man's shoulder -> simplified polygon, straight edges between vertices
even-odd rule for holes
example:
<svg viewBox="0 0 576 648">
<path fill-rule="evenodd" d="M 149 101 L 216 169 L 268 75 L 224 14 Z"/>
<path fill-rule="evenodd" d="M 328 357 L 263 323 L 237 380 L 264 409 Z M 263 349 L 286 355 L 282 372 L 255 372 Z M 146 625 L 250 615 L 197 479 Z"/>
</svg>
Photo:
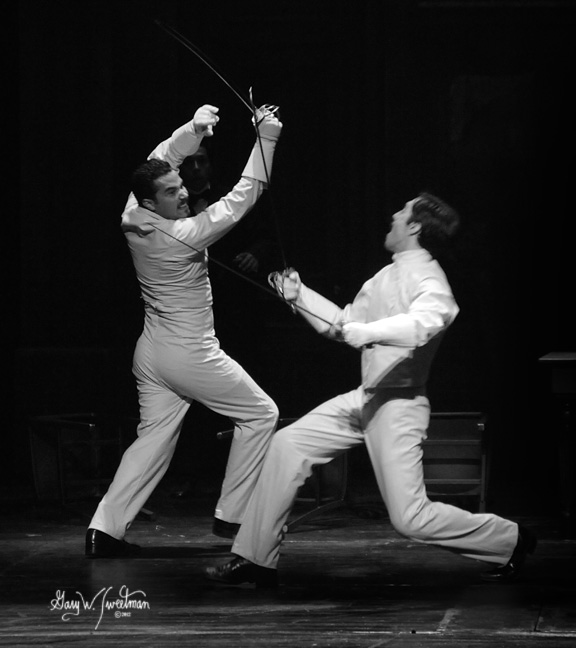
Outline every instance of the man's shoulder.
<svg viewBox="0 0 576 648">
<path fill-rule="evenodd" d="M 149 234 L 157 228 L 154 226 L 158 224 L 159 216 L 135 203 L 131 205 L 127 205 L 121 217 L 121 227 L 124 232 L 137 232 L 140 234 Z"/>
</svg>

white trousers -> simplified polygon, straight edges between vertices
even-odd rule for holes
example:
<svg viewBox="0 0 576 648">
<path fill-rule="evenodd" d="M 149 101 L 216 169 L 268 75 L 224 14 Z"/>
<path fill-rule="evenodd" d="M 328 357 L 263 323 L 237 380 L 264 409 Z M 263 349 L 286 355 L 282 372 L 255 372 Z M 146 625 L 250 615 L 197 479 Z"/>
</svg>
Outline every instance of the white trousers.
<svg viewBox="0 0 576 648">
<path fill-rule="evenodd" d="M 148 308 L 143 332 L 136 346 L 133 370 L 137 380 L 140 410 L 138 437 L 124 454 L 113 481 L 94 514 L 90 527 L 121 539 L 164 475 L 172 458 L 185 415 L 191 403 L 196 400 L 218 413 L 230 418 L 234 424 L 234 434 L 215 516 L 228 522 L 241 523 L 251 495 L 259 476 L 266 451 L 278 421 L 278 408 L 272 400 L 239 365 L 222 351 L 213 333 L 201 337 L 185 322 L 159 316 Z"/>
<path fill-rule="evenodd" d="M 283 529 L 300 487 L 311 473 L 313 465 L 327 463 L 339 454 L 365 442 L 374 470 L 377 482 L 392 524 L 398 533 L 413 540 L 442 547 L 471 558 L 503 565 L 509 560 L 518 540 L 518 524 L 492 514 L 474 514 L 444 503 L 430 501 L 427 496 L 423 477 L 422 450 L 430 415 L 429 401 L 425 396 L 403 397 L 390 391 L 367 395 L 361 387 L 324 403 L 291 425 L 278 431 L 271 441 L 261 474 L 239 532 L 232 547 L 232 552 L 264 567 L 277 568 Z"/>
</svg>

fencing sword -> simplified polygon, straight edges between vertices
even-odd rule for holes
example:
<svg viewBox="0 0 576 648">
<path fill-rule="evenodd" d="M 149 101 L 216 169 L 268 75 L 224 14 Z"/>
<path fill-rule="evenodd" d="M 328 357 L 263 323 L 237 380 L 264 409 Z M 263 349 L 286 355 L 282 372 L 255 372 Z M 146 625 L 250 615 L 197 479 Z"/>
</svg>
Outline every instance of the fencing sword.
<svg viewBox="0 0 576 648">
<path fill-rule="evenodd" d="M 303 307 L 287 300 L 284 296 L 281 282 L 284 276 L 288 276 L 295 269 L 287 268 L 281 272 L 273 272 L 268 275 L 268 284 L 276 289 L 271 290 L 261 284 L 224 263 L 212 257 L 209 257 L 212 262 L 252 284 L 269 295 L 282 301 L 292 308 L 293 312 L 297 310 L 307 314 L 327 324 L 331 327 L 335 324 Z M 177 237 L 151 222 L 144 223 L 163 234 L 184 245 L 198 254 L 207 258 L 206 250 L 201 250 L 193 246 L 189 243 Z"/>
<path fill-rule="evenodd" d="M 254 114 L 253 106 L 249 102 L 218 70 L 215 64 L 208 58 L 206 54 L 184 36 L 177 31 L 173 26 L 166 24 L 159 20 L 155 20 L 156 24 L 169 35 L 191 52 L 215 74 L 237 97 L 250 112 Z"/>
<path fill-rule="evenodd" d="M 259 123 L 257 111 L 253 98 L 253 90 L 250 86 L 248 101 L 217 68 L 204 52 L 172 26 L 158 20 L 154 21 L 159 27 L 193 54 L 217 76 L 233 93 L 251 113 L 262 158 L 263 166 L 268 186 L 270 188 L 270 179 L 263 152 L 263 147 L 258 127 Z M 290 306 L 292 312 L 302 311 L 333 327 L 333 323 L 284 298 L 283 291 L 281 287 L 283 278 L 289 275 L 294 269 L 288 268 L 282 243 L 278 221 L 269 190 L 270 201 L 276 233 L 284 267 L 283 271 L 272 272 L 268 276 L 268 282 L 276 291 L 271 291 L 257 282 L 227 265 L 211 257 L 212 261 L 229 271 L 256 286 L 267 293 L 281 299 Z M 198 253 L 202 252 L 186 242 L 180 240 L 155 225 L 151 224 L 156 229 L 179 241 Z M 278 107 L 266 104 L 263 107 L 266 112 L 274 114 L 278 111 Z"/>
<path fill-rule="evenodd" d="M 260 120 L 258 117 L 258 112 L 254 103 L 252 87 L 249 90 L 249 97 L 247 100 L 240 92 L 217 68 L 216 64 L 209 59 L 208 56 L 175 28 L 159 20 L 155 20 L 155 23 L 164 31 L 182 45 L 193 54 L 217 76 L 234 94 L 241 102 L 252 114 L 254 126 L 258 143 L 262 157 L 262 161 L 268 187 L 269 187 L 269 200 L 271 208 L 272 216 L 275 226 L 277 240 L 279 247 L 283 265 L 287 267 L 286 258 L 281 238 L 279 224 L 270 189 L 271 184 L 268 169 L 265 161 L 262 142 L 258 127 L 266 112 L 274 114 L 278 111 L 278 107 L 266 104 L 262 107 L 264 113 Z"/>
</svg>

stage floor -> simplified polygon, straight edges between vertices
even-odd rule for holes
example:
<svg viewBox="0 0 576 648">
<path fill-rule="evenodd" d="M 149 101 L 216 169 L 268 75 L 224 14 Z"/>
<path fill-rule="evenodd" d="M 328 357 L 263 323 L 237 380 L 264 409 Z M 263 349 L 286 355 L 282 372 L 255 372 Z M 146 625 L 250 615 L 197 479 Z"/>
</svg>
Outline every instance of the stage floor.
<svg viewBox="0 0 576 648">
<path fill-rule="evenodd" d="M 94 505 L 90 502 L 76 503 L 72 509 L 36 505 L 4 516 L 0 538 L 2 549 L 2 585 L 0 591 L 0 646 L 116 646 L 273 647 L 280 646 L 321 648 L 347 646 L 366 648 L 407 646 L 576 647 L 576 540 L 562 537 L 554 520 L 524 518 L 519 521 L 534 528 L 539 536 L 538 552 L 527 562 L 520 581 L 507 585 L 486 584 L 478 579 L 486 565 L 403 539 L 394 532 L 383 509 L 377 505 L 350 506 L 324 513 L 285 536 L 278 591 L 222 587 L 203 580 L 203 567 L 229 558 L 229 543 L 211 535 L 211 501 L 158 499 L 154 503 L 154 519 L 138 519 L 126 538 L 143 546 L 143 554 L 136 559 L 86 560 L 83 554 L 85 529 Z M 118 601 L 130 601 L 130 607 L 118 606 Z"/>
</svg>

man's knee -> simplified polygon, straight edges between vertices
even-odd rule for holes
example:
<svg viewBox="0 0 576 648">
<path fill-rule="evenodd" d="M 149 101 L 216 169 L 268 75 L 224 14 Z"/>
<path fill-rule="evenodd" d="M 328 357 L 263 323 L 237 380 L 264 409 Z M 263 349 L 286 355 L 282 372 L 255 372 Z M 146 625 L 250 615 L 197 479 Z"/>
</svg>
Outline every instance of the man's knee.
<svg viewBox="0 0 576 648">
<path fill-rule="evenodd" d="M 270 442 L 267 453 L 269 456 L 278 459 L 281 463 L 294 469 L 297 465 L 301 463 L 300 455 L 294 443 L 294 440 L 289 430 L 283 428 L 276 431 L 273 435 Z"/>
<path fill-rule="evenodd" d="M 279 410 L 276 404 L 270 398 L 259 403 L 257 407 L 253 407 L 250 411 L 245 413 L 245 417 L 236 422 L 236 428 L 250 434 L 271 436 L 275 431 L 279 417 Z"/>
<path fill-rule="evenodd" d="M 276 431 L 271 440 L 267 454 L 278 459 L 283 466 L 292 471 L 299 474 L 309 475 L 312 472 L 313 460 L 299 444 L 296 436 L 291 432 L 290 428 L 283 428 Z"/>
<path fill-rule="evenodd" d="M 275 427 L 279 419 L 279 409 L 275 402 L 271 398 L 267 404 L 266 411 L 266 419 Z"/>
<path fill-rule="evenodd" d="M 406 512 L 390 516 L 393 527 L 399 534 L 411 540 L 420 541 L 426 541 L 430 539 L 430 521 L 429 517 L 426 513 L 426 508 L 413 512 Z"/>
<path fill-rule="evenodd" d="M 294 448 L 293 438 L 288 429 L 283 428 L 276 431 L 271 442 L 271 448 L 273 448 L 280 453 L 287 451 Z"/>
</svg>

